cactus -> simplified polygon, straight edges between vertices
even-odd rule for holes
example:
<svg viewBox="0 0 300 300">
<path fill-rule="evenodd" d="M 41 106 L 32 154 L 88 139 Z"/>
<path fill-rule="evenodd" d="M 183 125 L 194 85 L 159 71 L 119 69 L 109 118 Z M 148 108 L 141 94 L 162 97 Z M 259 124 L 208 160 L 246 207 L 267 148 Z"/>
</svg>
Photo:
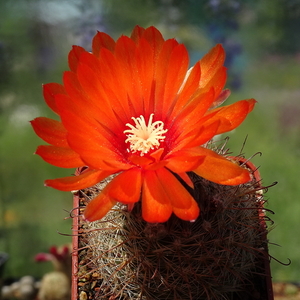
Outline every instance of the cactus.
<svg viewBox="0 0 300 300">
<path fill-rule="evenodd" d="M 190 172 L 189 176 L 194 184 L 194 190 L 190 189 L 201 210 L 199 218 L 194 222 L 184 221 L 173 215 L 167 222 L 154 224 L 145 222 L 141 216 L 141 205 L 139 201 L 130 213 L 125 205 L 117 204 L 102 220 L 90 223 L 81 219 L 79 259 L 79 293 L 86 293 L 90 299 L 140 299 L 144 300 L 157 299 L 183 300 L 266 299 L 264 261 L 268 257 L 266 218 L 263 213 L 264 198 L 260 182 L 252 175 L 252 181 L 238 186 L 227 186 L 213 183 Z M 81 214 L 86 204 L 102 190 L 107 182 L 102 182 L 92 187 L 79 191 Z"/>
</svg>

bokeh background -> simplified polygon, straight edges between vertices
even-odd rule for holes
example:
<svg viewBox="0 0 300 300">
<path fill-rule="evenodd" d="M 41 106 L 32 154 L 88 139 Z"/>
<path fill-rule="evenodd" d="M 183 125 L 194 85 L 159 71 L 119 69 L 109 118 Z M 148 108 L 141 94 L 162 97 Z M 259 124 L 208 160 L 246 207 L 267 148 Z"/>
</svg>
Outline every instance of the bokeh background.
<svg viewBox="0 0 300 300">
<path fill-rule="evenodd" d="M 32 260 L 36 253 L 47 250 L 52 245 L 70 243 L 71 223 L 69 212 L 72 207 L 72 195 L 43 187 L 43 180 L 72 174 L 75 170 L 62 170 L 49 165 L 33 154 L 38 144 L 42 143 L 33 132 L 28 121 L 38 116 L 54 117 L 43 101 L 41 84 L 51 82 L 61 82 L 62 72 L 67 69 L 67 54 L 73 44 L 81 45 L 90 50 L 91 40 L 97 30 L 105 32 L 116 38 L 122 34 L 128 35 L 136 24 L 143 26 L 156 25 L 166 38 L 176 38 L 188 47 L 192 65 L 216 43 L 222 43 L 227 52 L 228 82 L 227 86 L 233 91 L 228 103 L 254 97 L 259 103 L 246 121 L 230 135 L 229 146 L 233 154 L 244 153 L 247 158 L 254 155 L 253 162 L 260 167 L 264 185 L 267 186 L 278 180 L 278 185 L 269 189 L 266 195 L 268 199 L 267 208 L 275 212 L 271 217 L 275 223 L 274 228 L 269 235 L 270 253 L 276 260 L 272 260 L 272 274 L 275 281 L 300 281 L 300 236 L 299 232 L 300 198 L 299 169 L 300 145 L 300 0 L 266 0 L 262 1 L 242 0 L 59 0 L 0 0 L 0 252 L 9 253 L 9 259 L 6 263 L 4 277 L 8 278 L 26 275 L 41 276 L 48 266 L 40 266 Z M 288 263 L 288 257 L 293 263 L 289 266 L 284 266 L 276 261 Z"/>
</svg>

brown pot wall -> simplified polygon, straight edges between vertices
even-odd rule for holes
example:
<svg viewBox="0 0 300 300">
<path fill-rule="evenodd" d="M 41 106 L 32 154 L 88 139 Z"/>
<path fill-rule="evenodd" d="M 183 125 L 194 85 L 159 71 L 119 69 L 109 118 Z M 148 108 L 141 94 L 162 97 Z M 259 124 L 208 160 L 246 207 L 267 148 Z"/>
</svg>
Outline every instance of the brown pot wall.
<svg viewBox="0 0 300 300">
<path fill-rule="evenodd" d="M 71 300 L 75 300 L 78 299 L 78 245 L 79 235 L 78 237 L 79 229 L 79 198 L 78 194 L 74 194 L 73 199 L 73 210 L 72 217 L 73 215 L 73 220 L 72 233 L 73 231 L 72 240 L 72 269 L 71 288 Z"/>
</svg>

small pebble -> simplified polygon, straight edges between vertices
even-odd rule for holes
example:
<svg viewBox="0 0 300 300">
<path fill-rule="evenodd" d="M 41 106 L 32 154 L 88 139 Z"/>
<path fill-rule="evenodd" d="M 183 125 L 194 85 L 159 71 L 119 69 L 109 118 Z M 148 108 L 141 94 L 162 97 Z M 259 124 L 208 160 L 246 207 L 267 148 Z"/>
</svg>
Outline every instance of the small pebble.
<svg viewBox="0 0 300 300">
<path fill-rule="evenodd" d="M 99 277 L 99 273 L 95 272 L 92 274 L 92 277 L 97 278 Z"/>
<path fill-rule="evenodd" d="M 79 295 L 79 300 L 87 300 L 88 298 L 88 297 L 86 293 L 87 292 L 81 291 Z"/>
<path fill-rule="evenodd" d="M 84 282 L 78 282 L 78 286 L 81 287 L 86 285 L 86 283 Z"/>
</svg>

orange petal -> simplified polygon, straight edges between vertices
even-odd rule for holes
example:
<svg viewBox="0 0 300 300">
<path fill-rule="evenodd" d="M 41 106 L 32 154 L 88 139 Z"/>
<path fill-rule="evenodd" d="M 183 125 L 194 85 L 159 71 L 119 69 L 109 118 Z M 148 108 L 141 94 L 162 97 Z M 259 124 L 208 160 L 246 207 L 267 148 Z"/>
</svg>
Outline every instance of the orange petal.
<svg viewBox="0 0 300 300">
<path fill-rule="evenodd" d="M 164 66 L 167 70 L 166 76 L 162 79 L 165 81 L 164 92 L 163 98 L 161 99 L 162 111 L 164 112 L 168 112 L 172 103 L 176 97 L 184 79 L 186 75 L 188 67 L 189 62 L 189 58 L 188 53 L 184 45 L 180 44 L 173 49 L 169 56 L 168 66 L 165 61 L 158 61 L 158 63 L 164 64 Z"/>
<path fill-rule="evenodd" d="M 147 170 L 155 170 L 159 168 L 164 167 L 167 163 L 166 161 L 162 160 L 160 160 L 160 158 L 164 150 L 165 149 L 161 148 L 152 153 L 148 156 L 142 156 L 133 154 L 128 157 L 127 159 L 133 164 Z"/>
<path fill-rule="evenodd" d="M 142 156 L 134 154 L 133 154 L 129 156 L 128 159 L 132 164 L 139 166 L 143 166 L 148 165 L 154 162 L 154 159 L 150 157 Z"/>
<path fill-rule="evenodd" d="M 91 222 L 99 220 L 103 218 L 112 208 L 117 202 L 113 199 L 109 197 L 106 193 L 102 192 L 101 193 L 89 202 L 85 209 L 84 214 L 85 219 Z"/>
<path fill-rule="evenodd" d="M 84 100 L 87 101 L 87 97 L 82 89 L 79 81 L 78 80 L 77 75 L 73 72 L 69 71 L 65 71 L 63 75 L 63 81 L 65 89 L 67 93 L 73 101 L 79 102 Z"/>
<path fill-rule="evenodd" d="M 200 64 L 199 62 L 195 64 L 195 66 L 189 69 L 186 75 L 186 77 L 178 93 L 178 96 L 173 110 L 170 118 L 173 118 L 178 115 L 182 108 L 192 100 L 196 97 L 195 92 L 199 90 L 199 84 L 201 71 L 200 68 Z"/>
<path fill-rule="evenodd" d="M 93 185 L 100 182 L 107 177 L 113 173 L 110 171 L 105 171 L 90 169 L 78 176 L 71 176 L 54 179 L 50 179 L 45 181 L 45 186 L 47 186 L 63 191 L 69 191 L 78 190 L 93 186 Z"/>
<path fill-rule="evenodd" d="M 102 127 L 100 122 L 90 116 L 87 111 L 80 110 L 76 103 L 72 101 L 66 96 L 60 95 L 57 99 L 57 104 L 60 110 L 61 118 L 65 128 L 68 130 L 68 134 L 67 138 L 69 146 L 79 154 L 86 164 L 93 167 L 93 168 L 106 169 L 107 165 L 103 163 L 103 160 L 114 162 L 118 164 L 117 170 L 124 168 L 125 166 L 117 163 L 122 162 L 123 158 L 120 153 L 120 151 L 115 148 L 118 144 L 116 137 L 113 132 L 106 131 L 104 127 Z"/>
<path fill-rule="evenodd" d="M 214 120 L 216 121 L 212 123 L 208 123 L 207 125 L 200 126 L 201 122 L 199 122 L 199 128 L 197 128 L 197 126 L 192 127 L 187 130 L 185 134 L 182 134 L 182 136 L 179 136 L 172 147 L 172 154 L 174 150 L 174 154 L 175 153 L 179 150 L 183 149 L 184 148 L 192 148 L 198 146 L 200 146 L 204 144 L 210 140 L 217 134 L 219 126 L 220 126 L 221 122 L 220 120 Z"/>
<path fill-rule="evenodd" d="M 138 25 L 136 25 L 133 30 L 131 34 L 130 38 L 136 42 L 139 40 L 145 31 L 145 28 L 142 27 Z"/>
<path fill-rule="evenodd" d="M 155 26 L 151 26 L 147 28 L 146 28 L 143 34 L 143 37 L 149 41 L 157 51 L 153 51 L 156 53 L 158 53 L 161 47 L 165 41 L 162 35 L 159 30 L 154 27 Z"/>
<path fill-rule="evenodd" d="M 183 75 L 181 74 L 177 74 L 181 77 L 180 84 L 176 87 L 177 81 L 174 86 L 170 85 L 171 77 L 175 75 L 168 71 L 171 66 L 171 62 L 175 64 L 175 68 L 180 67 L 180 58 L 184 59 L 183 60 L 183 65 L 187 67 L 186 56 L 181 52 L 183 48 L 174 39 L 170 39 L 164 43 L 157 59 L 154 82 L 155 82 L 155 101 L 154 108 L 156 117 L 164 121 L 163 117 L 169 109 L 168 105 L 170 105 L 170 101 L 175 99 L 170 99 L 168 95 L 174 94 L 175 96 L 178 91 L 184 78 L 186 71 Z M 180 55 L 177 61 L 174 55 L 174 51 L 179 54 Z M 175 48 L 179 49 L 175 51 Z"/>
<path fill-rule="evenodd" d="M 78 80 L 82 88 L 85 93 L 89 98 L 89 102 L 93 103 L 96 107 L 102 104 L 103 109 L 107 108 L 108 106 L 108 98 L 103 95 L 103 91 L 106 87 L 102 86 L 101 79 L 92 68 L 89 67 L 88 64 L 80 64 L 77 70 L 77 74 Z"/>
<path fill-rule="evenodd" d="M 225 52 L 221 44 L 218 44 L 210 50 L 200 61 L 201 71 L 201 77 L 199 85 L 200 89 L 201 88 L 205 87 L 207 84 L 213 77 L 219 69 L 224 64 L 225 58 Z"/>
<path fill-rule="evenodd" d="M 181 219 L 188 221 L 193 221 L 199 216 L 200 210 L 195 200 L 191 195 L 183 186 L 171 172 L 164 168 L 163 168 L 156 171 L 158 179 L 164 190 L 167 197 L 171 203 L 174 214 Z"/>
<path fill-rule="evenodd" d="M 133 31 L 131 35 L 131 39 L 135 41 L 136 43 L 143 39 L 147 40 L 152 47 L 154 51 L 155 57 L 157 53 L 159 53 L 164 42 L 165 42 L 163 37 L 159 30 L 157 29 L 153 26 L 151 26 L 145 29 L 139 26 L 136 26 Z"/>
<path fill-rule="evenodd" d="M 209 106 L 205 105 L 205 110 L 199 114 L 199 117 L 206 112 L 208 108 L 212 105 L 218 96 L 222 91 L 226 82 L 226 68 L 222 66 L 217 70 L 216 69 L 214 73 L 208 82 L 202 87 L 199 86 L 200 70 L 200 65 L 198 62 L 193 68 L 189 70 L 187 79 L 182 88 L 176 101 L 175 107 L 172 113 L 172 117 L 183 113 L 187 110 L 191 110 L 192 107 L 197 108 L 198 105 L 209 104 Z M 213 91 L 214 95 L 210 95 Z M 198 112 L 199 110 L 202 108 L 198 108 Z M 213 99 L 210 97 L 213 96 Z"/>
<path fill-rule="evenodd" d="M 207 111 L 211 105 L 215 98 L 214 89 L 212 88 L 209 92 L 202 94 L 195 98 L 184 108 L 182 110 L 177 116 L 173 122 L 169 127 L 168 135 L 172 136 L 172 140 L 176 143 L 180 142 L 184 144 L 188 143 L 187 139 L 194 138 L 195 133 L 198 132 L 202 125 L 201 118 Z"/>
<path fill-rule="evenodd" d="M 189 187 L 194 188 L 194 184 L 190 178 L 187 173 L 177 173 L 177 174 Z"/>
<path fill-rule="evenodd" d="M 137 44 L 136 48 L 135 57 L 137 72 L 135 76 L 137 80 L 137 84 L 141 86 L 140 92 L 142 93 L 143 105 L 138 106 L 135 104 L 136 115 L 143 114 L 147 119 L 151 112 L 155 112 L 155 96 L 156 84 L 158 81 L 155 77 L 157 73 L 158 58 L 160 57 L 161 49 L 165 42 L 161 34 L 155 27 L 152 26 L 146 29 L 138 30 L 137 35 L 134 40 Z M 134 92 L 137 99 L 137 103 L 139 104 L 140 100 L 133 87 L 133 94 Z M 136 101 L 131 95 L 132 102 Z M 164 61 L 164 66 L 166 66 L 166 62 Z"/>
<path fill-rule="evenodd" d="M 193 170 L 196 174 L 206 179 L 219 184 L 226 185 L 237 185 L 242 184 L 247 182 L 251 179 L 250 174 L 247 170 L 241 167 L 235 163 L 223 157 L 211 150 L 201 147 L 198 152 L 206 155 L 205 159 L 201 165 L 197 168 Z"/>
<path fill-rule="evenodd" d="M 219 106 L 226 101 L 228 97 L 229 97 L 231 93 L 229 89 L 226 89 L 222 90 L 222 91 L 217 98 L 213 103 L 210 108 L 211 109 L 213 109 Z"/>
<path fill-rule="evenodd" d="M 59 114 L 56 104 L 55 99 L 55 95 L 60 94 L 65 94 L 65 90 L 63 86 L 61 84 L 55 83 L 50 83 L 43 85 L 43 94 L 45 101 L 47 104 L 55 113 Z"/>
<path fill-rule="evenodd" d="M 165 41 L 162 35 L 158 29 L 153 26 L 149 26 L 151 27 L 146 28 L 144 32 L 143 33 L 143 38 L 145 38 L 152 46 L 154 50 L 154 53 L 159 53 L 160 50 L 162 46 Z"/>
<path fill-rule="evenodd" d="M 192 96 L 188 100 L 185 106 L 182 105 L 182 109 L 180 111 L 177 103 L 176 106 L 176 116 L 175 116 L 173 111 L 172 116 L 177 117 L 177 120 L 185 120 L 187 115 L 188 119 L 193 119 L 198 122 L 199 118 L 201 118 L 214 103 L 221 93 L 224 87 L 226 80 L 226 68 L 221 66 L 207 83 L 204 87 L 200 88 L 198 85 Z M 198 68 L 199 64 L 196 64 L 191 71 L 190 77 Z M 181 94 L 178 101 L 181 101 Z M 197 77 L 196 76 L 194 80 L 195 82 Z M 183 89 L 181 93 L 185 92 Z"/>
<path fill-rule="evenodd" d="M 86 65 L 97 74 L 98 70 L 101 69 L 101 66 L 99 58 L 98 58 L 93 54 L 89 52 L 85 52 L 81 54 L 80 59 L 80 63 Z"/>
<path fill-rule="evenodd" d="M 125 171 L 118 175 L 107 185 L 107 189 L 106 193 L 112 198 L 122 203 L 126 204 L 138 202 L 140 198 L 142 182 L 141 169 L 134 168 L 129 170 Z"/>
<path fill-rule="evenodd" d="M 171 203 L 163 188 L 162 184 L 158 178 L 155 171 L 146 171 L 144 174 L 144 178 L 142 190 L 142 216 L 144 220 L 150 223 L 155 223 L 166 222 L 170 217 L 172 212 L 172 208 Z"/>
<path fill-rule="evenodd" d="M 188 172 L 193 170 L 199 166 L 204 160 L 205 156 L 203 155 L 195 155 L 194 151 L 191 149 L 184 149 L 176 152 L 165 158 L 167 162 L 167 168 L 171 170 L 175 173 L 179 173 Z"/>
<path fill-rule="evenodd" d="M 113 152 L 106 149 L 101 149 L 99 148 L 95 150 L 93 149 L 93 145 L 92 145 L 87 148 L 84 144 L 79 146 L 82 148 L 77 148 L 81 153 L 80 155 L 85 163 L 87 165 L 93 168 L 101 169 L 109 171 L 115 173 L 124 170 L 130 169 L 133 165 L 126 163 L 128 162 L 124 161 L 122 157 L 118 156 L 118 153 Z"/>
<path fill-rule="evenodd" d="M 145 170 L 155 170 L 165 167 L 167 165 L 167 161 L 163 160 L 162 161 L 156 162 L 150 165 L 144 167 Z"/>
<path fill-rule="evenodd" d="M 150 157 L 152 157 L 153 158 L 155 162 L 159 162 L 161 159 L 161 157 L 164 151 L 164 148 L 158 148 L 158 149 L 154 151 L 151 154 L 150 152 Z"/>
<path fill-rule="evenodd" d="M 142 89 L 143 82 L 143 78 L 139 78 L 139 73 L 137 65 L 137 61 L 136 57 L 137 47 L 133 40 L 125 36 L 120 37 L 116 43 L 115 54 L 116 60 L 119 62 L 121 74 L 118 76 L 121 80 L 121 84 L 126 87 L 126 89 L 128 96 L 128 100 L 135 111 L 136 115 L 143 112 L 143 100 L 143 87 Z M 152 61 L 152 57 L 149 57 L 150 62 Z M 128 121 L 131 117 L 133 116 L 128 116 Z"/>
<path fill-rule="evenodd" d="M 92 53 L 98 57 L 102 48 L 105 48 L 113 52 L 114 50 L 115 45 L 115 41 L 107 34 L 103 32 L 97 32 L 97 33 L 93 39 L 92 44 Z"/>
<path fill-rule="evenodd" d="M 61 122 L 51 119 L 44 117 L 39 117 L 31 121 L 31 124 L 36 134 L 46 142 L 52 145 L 60 147 L 68 147 L 68 144 L 66 138 L 67 131 L 64 127 Z"/>
<path fill-rule="evenodd" d="M 121 81 L 126 73 L 118 63 L 112 53 L 105 49 L 101 49 L 101 56 L 98 62 L 95 61 L 95 57 L 91 54 L 82 56 L 81 61 L 82 63 L 78 66 L 77 73 L 78 80 L 83 90 L 89 98 L 88 101 L 91 103 L 101 111 L 107 115 L 116 123 L 118 122 L 113 112 L 115 112 L 117 116 L 123 120 L 129 120 L 132 116 L 131 111 L 126 100 L 128 96 L 125 89 L 126 85 Z M 99 67 L 97 68 L 92 66 L 94 65 Z M 129 82 L 128 77 L 127 80 Z"/>
<path fill-rule="evenodd" d="M 208 91 L 212 88 L 214 88 L 215 94 L 215 99 L 219 96 L 223 89 L 225 85 L 227 77 L 227 73 L 226 68 L 222 66 L 217 70 L 212 78 L 206 83 L 205 87 L 199 89 L 202 90 L 204 92 Z"/>
<path fill-rule="evenodd" d="M 144 39 L 140 39 L 136 49 L 135 57 L 136 61 L 137 73 L 136 75 L 141 85 L 141 92 L 143 95 L 143 105 L 140 109 L 142 111 L 136 110 L 137 115 L 143 114 L 144 116 L 154 111 L 154 102 L 153 100 L 154 84 L 155 62 L 156 59 L 153 47 L 149 43 L 146 39 L 142 38 Z"/>
<path fill-rule="evenodd" d="M 113 114 L 112 108 L 107 106 L 108 105 L 103 98 L 102 95 L 95 96 L 91 95 L 87 96 L 85 92 L 81 87 L 80 83 L 75 73 L 71 72 L 65 72 L 63 79 L 65 88 L 69 96 L 68 98 L 63 99 L 59 106 L 64 106 L 64 110 L 76 109 L 76 113 L 80 111 L 80 115 L 86 115 L 90 119 L 99 120 L 109 128 L 113 127 L 117 122 L 117 120 L 114 113 Z"/>
<path fill-rule="evenodd" d="M 211 111 L 205 118 L 209 118 L 210 114 L 214 116 L 206 122 L 212 122 L 218 119 L 222 122 L 221 123 L 216 134 L 219 134 L 233 130 L 241 124 L 249 113 L 253 110 L 256 100 L 252 99 L 248 100 L 242 100 L 227 106 L 222 107 Z M 217 111 L 217 113 L 214 112 Z"/>
<path fill-rule="evenodd" d="M 79 61 L 80 55 L 84 52 L 86 52 L 85 49 L 79 46 L 73 46 L 71 51 L 69 52 L 68 59 L 69 67 L 71 71 L 76 72 Z"/>
<path fill-rule="evenodd" d="M 85 164 L 81 159 L 79 155 L 74 151 L 72 149 L 46 145 L 42 145 L 37 147 L 37 149 L 35 153 L 36 154 L 42 157 L 42 159 L 51 164 L 58 167 L 67 168 L 76 168 L 82 166 L 86 165 Z"/>
</svg>

